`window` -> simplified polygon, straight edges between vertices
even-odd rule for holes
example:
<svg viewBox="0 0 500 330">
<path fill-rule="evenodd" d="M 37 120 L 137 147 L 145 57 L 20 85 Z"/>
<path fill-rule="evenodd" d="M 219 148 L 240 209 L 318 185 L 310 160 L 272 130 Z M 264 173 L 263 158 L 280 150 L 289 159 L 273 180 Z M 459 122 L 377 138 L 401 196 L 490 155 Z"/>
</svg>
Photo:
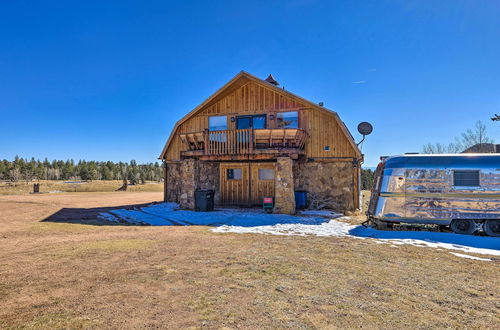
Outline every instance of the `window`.
<svg viewBox="0 0 500 330">
<path fill-rule="evenodd" d="M 209 131 L 214 131 L 227 130 L 227 117 L 225 116 L 210 116 L 209 119 Z M 219 142 L 226 142 L 226 132 L 215 132 L 209 134 L 209 139 L 210 141 Z"/>
<path fill-rule="evenodd" d="M 330 146 L 324 146 L 324 150 L 326 151 L 330 151 Z"/>
<path fill-rule="evenodd" d="M 225 116 L 210 116 L 209 119 L 209 130 L 212 131 L 223 130 L 227 130 L 227 117 Z"/>
<path fill-rule="evenodd" d="M 276 126 L 279 128 L 298 128 L 298 114 L 297 110 L 292 112 L 281 112 L 277 113 L 276 122 Z"/>
<path fill-rule="evenodd" d="M 227 179 L 230 180 L 238 180 L 242 179 L 242 169 L 240 168 L 236 168 L 232 169 L 227 169 Z"/>
<path fill-rule="evenodd" d="M 256 115 L 258 116 L 253 116 L 253 118 L 252 127 L 255 129 L 265 129 L 266 127 L 266 116 L 264 115 Z"/>
<path fill-rule="evenodd" d="M 258 129 L 262 129 L 266 128 L 266 115 L 254 115 L 252 116 L 237 116 L 236 119 L 236 128 L 239 129 L 246 129 L 251 128 Z"/>
<path fill-rule="evenodd" d="M 260 180 L 274 180 L 274 169 L 264 169 L 262 168 L 258 170 L 259 181 Z"/>
<path fill-rule="evenodd" d="M 465 187 L 479 186 L 480 184 L 479 175 L 479 171 L 463 170 L 458 170 L 453 172 L 453 185 L 456 186 L 467 186 Z"/>
</svg>

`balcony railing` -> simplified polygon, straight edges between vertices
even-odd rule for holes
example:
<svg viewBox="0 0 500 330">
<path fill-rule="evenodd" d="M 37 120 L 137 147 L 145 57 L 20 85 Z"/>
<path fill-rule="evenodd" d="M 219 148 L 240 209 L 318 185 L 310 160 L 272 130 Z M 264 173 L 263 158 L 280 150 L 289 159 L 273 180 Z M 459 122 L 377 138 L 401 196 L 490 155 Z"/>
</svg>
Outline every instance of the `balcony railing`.
<svg viewBox="0 0 500 330">
<path fill-rule="evenodd" d="M 206 130 L 201 132 L 185 133 L 179 135 L 185 147 L 183 154 L 187 156 L 194 156 L 198 155 L 203 156 L 232 155 L 268 154 L 277 153 L 292 153 L 299 154 L 303 152 L 308 135 L 306 131 L 302 129 L 297 129 L 288 128 L 284 129 L 250 129 L 228 130 L 210 131 Z"/>
</svg>

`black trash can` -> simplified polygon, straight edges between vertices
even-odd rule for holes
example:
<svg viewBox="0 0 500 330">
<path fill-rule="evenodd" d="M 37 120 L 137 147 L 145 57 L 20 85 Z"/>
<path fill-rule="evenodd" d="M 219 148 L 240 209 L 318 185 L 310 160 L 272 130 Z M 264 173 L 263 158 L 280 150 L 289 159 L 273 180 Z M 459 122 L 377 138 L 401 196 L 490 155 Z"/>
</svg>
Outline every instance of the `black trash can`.
<svg viewBox="0 0 500 330">
<path fill-rule="evenodd" d="M 301 210 L 301 209 L 305 209 L 307 206 L 307 191 L 295 191 L 295 197 L 296 209 Z"/>
<path fill-rule="evenodd" d="M 195 210 L 198 211 L 213 211 L 214 209 L 214 190 L 205 189 L 195 190 Z"/>
</svg>

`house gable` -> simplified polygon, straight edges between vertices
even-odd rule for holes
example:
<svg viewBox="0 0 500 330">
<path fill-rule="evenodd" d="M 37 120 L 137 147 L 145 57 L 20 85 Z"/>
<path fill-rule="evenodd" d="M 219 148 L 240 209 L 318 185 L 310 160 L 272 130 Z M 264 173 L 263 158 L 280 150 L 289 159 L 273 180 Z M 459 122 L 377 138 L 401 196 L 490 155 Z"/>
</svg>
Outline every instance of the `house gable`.
<svg viewBox="0 0 500 330">
<path fill-rule="evenodd" d="M 242 71 L 210 97 L 179 121 L 175 126 L 159 158 L 172 161 L 179 160 L 182 144 L 178 135 L 184 133 L 202 131 L 208 127 L 208 116 L 224 115 L 259 114 L 263 113 L 268 115 L 283 111 L 299 111 L 300 126 L 309 132 L 310 137 L 306 145 L 306 152 L 309 157 L 331 158 L 335 157 L 348 158 L 361 158 L 361 154 L 349 132 L 336 113 L 260 79 Z M 228 122 L 228 129 L 234 129 L 234 123 Z"/>
</svg>

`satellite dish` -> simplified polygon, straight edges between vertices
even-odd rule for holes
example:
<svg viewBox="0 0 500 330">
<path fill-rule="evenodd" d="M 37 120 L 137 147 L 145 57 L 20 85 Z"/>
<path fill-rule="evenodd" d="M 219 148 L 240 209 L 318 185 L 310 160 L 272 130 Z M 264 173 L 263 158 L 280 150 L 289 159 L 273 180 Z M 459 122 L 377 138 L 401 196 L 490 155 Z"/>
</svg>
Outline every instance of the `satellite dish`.
<svg viewBox="0 0 500 330">
<path fill-rule="evenodd" d="M 373 126 L 370 123 L 366 122 L 361 122 L 358 126 L 357 128 L 359 133 L 364 136 L 371 134 L 373 130 Z"/>
<path fill-rule="evenodd" d="M 357 143 L 357 147 L 358 146 L 364 142 L 366 136 L 372 133 L 373 129 L 373 127 L 370 123 L 366 122 L 361 122 L 358 126 L 358 131 L 363 137 L 361 141 Z"/>
</svg>

